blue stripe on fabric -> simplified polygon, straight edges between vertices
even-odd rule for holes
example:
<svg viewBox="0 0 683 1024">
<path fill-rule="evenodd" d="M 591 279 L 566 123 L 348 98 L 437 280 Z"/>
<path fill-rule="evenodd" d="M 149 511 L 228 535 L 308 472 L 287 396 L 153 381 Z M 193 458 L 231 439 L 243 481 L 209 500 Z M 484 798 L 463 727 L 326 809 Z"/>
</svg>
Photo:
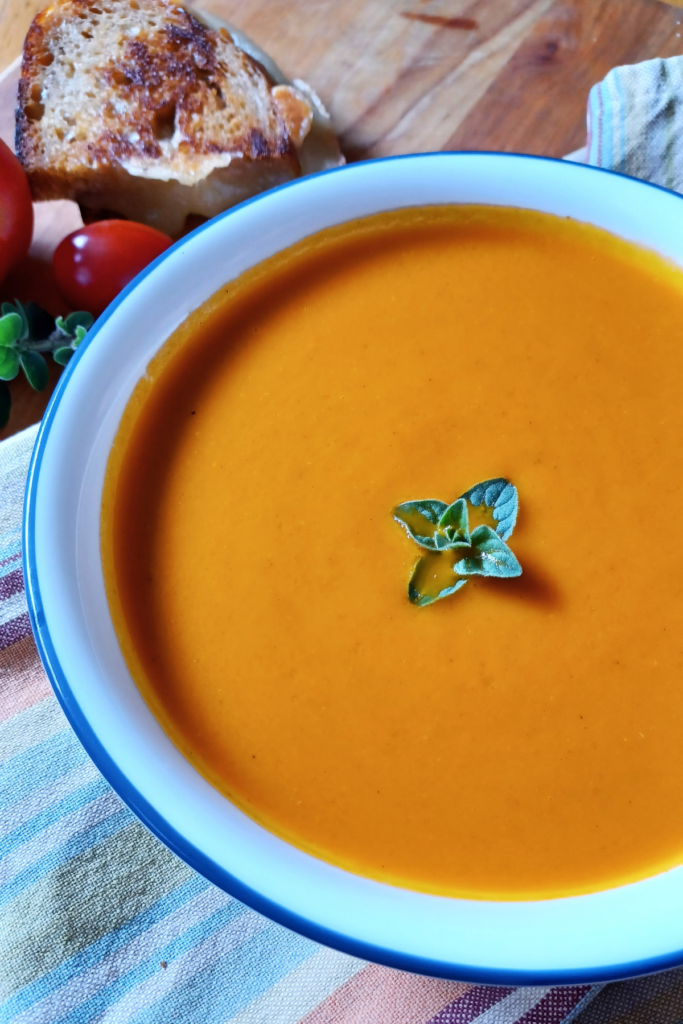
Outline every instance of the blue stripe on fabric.
<svg viewBox="0 0 683 1024">
<path fill-rule="evenodd" d="M 71 837 L 62 845 L 14 876 L 0 891 L 0 907 L 15 898 L 25 889 L 32 885 L 45 875 L 74 857 L 92 848 L 99 843 L 114 835 L 134 819 L 133 813 L 124 806 L 95 825 L 89 825 L 81 832 Z"/>
<path fill-rule="evenodd" d="M 263 930 L 175 989 L 158 1002 L 133 1017 L 129 1024 L 166 1024 L 170 1021 L 199 1021 L 203 1024 L 221 1024 L 241 1010 L 319 950 L 317 944 L 270 922 Z"/>
<path fill-rule="evenodd" d="M 235 900 L 227 906 L 219 909 L 213 914 L 190 928 L 181 936 L 164 946 L 154 950 L 141 962 L 110 984 L 104 986 L 95 993 L 92 998 L 76 1006 L 67 1016 L 59 1018 L 59 1024 L 81 1024 L 85 1021 L 92 1021 L 108 1008 L 113 1006 L 133 988 L 159 972 L 160 961 L 170 962 L 198 945 L 212 934 L 239 918 L 254 913 L 242 904 Z M 200 1020 L 204 1023 L 203 1017 L 191 1017 L 187 1020 Z M 164 1024 L 176 1018 L 172 1016 L 165 1019 Z"/>
<path fill-rule="evenodd" d="M 6 762 L 0 769 L 0 808 L 4 809 L 25 798 L 34 790 L 44 785 L 57 780 L 68 771 L 87 760 L 87 754 L 71 730 L 67 728 L 65 722 L 65 728 L 55 735 L 17 754 Z"/>
<path fill-rule="evenodd" d="M 3 542 L 0 546 L 0 562 L 5 562 L 11 559 L 15 559 L 20 558 L 22 554 L 21 543 L 21 529 L 19 528 L 10 531 L 2 538 Z"/>
<path fill-rule="evenodd" d="M 140 913 L 124 923 L 114 931 L 106 934 L 71 958 L 61 963 L 47 974 L 28 985 L 6 1001 L 0 1009 L 0 1022 L 5 1022 L 50 995 L 76 977 L 99 963 L 106 955 L 110 955 L 144 933 L 207 889 L 211 888 L 211 884 L 201 876 L 196 874 L 177 888 Z"/>
<path fill-rule="evenodd" d="M 99 776 L 84 783 L 81 787 L 64 797 L 58 802 L 47 807 L 31 818 L 24 822 L 0 840 L 0 858 L 8 855 L 13 850 L 29 841 L 42 831 L 53 824 L 66 815 L 89 803 L 108 792 L 110 788 L 103 777 Z"/>
<path fill-rule="evenodd" d="M 0 769 L 28 749 L 48 740 L 60 733 L 71 731 L 55 696 L 51 694 L 0 723 Z"/>
</svg>

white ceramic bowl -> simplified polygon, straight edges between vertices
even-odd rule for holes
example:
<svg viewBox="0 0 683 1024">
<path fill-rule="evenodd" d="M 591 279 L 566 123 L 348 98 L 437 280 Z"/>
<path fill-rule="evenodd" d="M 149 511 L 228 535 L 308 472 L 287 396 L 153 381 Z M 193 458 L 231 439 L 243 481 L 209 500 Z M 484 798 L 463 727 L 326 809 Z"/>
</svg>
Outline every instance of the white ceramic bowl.
<svg viewBox="0 0 683 1024">
<path fill-rule="evenodd" d="M 400 889 L 353 875 L 293 848 L 252 821 L 208 784 L 173 746 L 140 696 L 121 655 L 108 610 L 99 551 L 100 504 L 106 461 L 124 407 L 151 357 L 186 316 L 225 283 L 272 254 L 325 227 L 380 211 L 423 204 L 478 203 L 524 207 L 590 222 L 683 263 L 683 197 L 635 180 L 575 164 L 515 155 L 458 153 L 402 157 L 359 164 L 300 180 L 256 198 L 211 221 L 164 253 L 104 312 L 64 374 L 42 423 L 30 470 L 25 515 L 25 570 L 31 620 L 44 665 L 74 730 L 105 777 L 136 814 L 179 856 L 222 888 L 273 919 L 323 943 L 368 959 L 424 974 L 496 984 L 562 984 L 625 977 L 683 963 L 683 866 L 645 881 L 592 895 L 543 901 L 487 902 L 438 897 Z"/>
</svg>

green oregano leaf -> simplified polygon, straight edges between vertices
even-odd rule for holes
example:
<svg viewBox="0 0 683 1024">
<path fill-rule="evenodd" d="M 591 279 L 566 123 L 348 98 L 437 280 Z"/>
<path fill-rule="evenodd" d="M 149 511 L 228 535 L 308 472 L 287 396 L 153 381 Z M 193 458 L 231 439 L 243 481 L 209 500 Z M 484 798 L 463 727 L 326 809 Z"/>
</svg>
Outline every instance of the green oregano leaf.
<svg viewBox="0 0 683 1024">
<path fill-rule="evenodd" d="M 522 567 L 505 541 L 513 532 L 518 510 L 517 488 L 504 478 L 494 478 L 475 485 L 449 506 L 435 499 L 404 502 L 393 510 L 394 517 L 416 543 L 426 551 L 413 568 L 408 588 L 410 602 L 422 607 L 455 593 L 464 586 L 469 576 L 512 578 L 522 574 Z M 495 530 L 486 525 L 479 525 L 470 534 L 468 504 L 476 507 L 483 504 L 491 510 L 497 525 Z"/>
<path fill-rule="evenodd" d="M 8 423 L 11 409 L 11 396 L 10 391 L 7 385 L 4 381 L 0 381 L 0 429 L 4 428 Z"/>
<path fill-rule="evenodd" d="M 446 503 L 434 500 L 422 500 L 402 503 L 393 510 L 394 517 L 418 545 L 429 550 L 437 550 L 436 535 L 440 518 L 448 508 Z"/>
<path fill-rule="evenodd" d="M 0 427 L 6 423 L 11 407 L 11 400 L 9 391 L 3 382 L 14 379 L 22 368 L 31 387 L 40 392 L 48 385 L 49 369 L 44 354 L 51 353 L 55 361 L 61 366 L 65 366 L 71 358 L 75 349 L 81 344 L 94 320 L 89 312 L 77 311 L 55 319 L 34 301 L 24 302 L 0 302 Z"/>
<path fill-rule="evenodd" d="M 16 312 L 12 311 L 5 314 L 0 318 L 0 347 L 14 347 L 22 336 L 23 328 L 22 318 Z"/>
<path fill-rule="evenodd" d="M 17 376 L 20 367 L 19 356 L 15 348 L 11 347 L 0 347 L 0 380 L 9 381 L 13 379 Z"/>
<path fill-rule="evenodd" d="M 77 329 L 82 328 L 84 333 L 91 327 L 94 321 L 94 317 L 89 312 L 83 311 L 76 311 L 69 314 L 64 321 L 67 333 L 75 337 L 77 336 Z"/>
<path fill-rule="evenodd" d="M 66 366 L 70 359 L 74 353 L 74 350 L 69 346 L 63 346 L 53 351 L 53 358 L 55 362 L 62 366 Z"/>
<path fill-rule="evenodd" d="M 30 338 L 30 326 L 27 314 L 24 305 L 19 300 L 15 299 L 14 302 L 15 312 L 21 317 L 22 323 L 22 331 L 21 338 L 22 340 Z"/>
<path fill-rule="evenodd" d="M 472 544 L 469 554 L 454 565 L 454 572 L 460 575 L 476 575 L 506 578 L 516 577 L 522 574 L 522 568 L 512 551 L 498 535 L 489 526 L 481 525 L 472 532 L 471 539 Z"/>
<path fill-rule="evenodd" d="M 446 551 L 435 552 L 429 551 L 422 556 L 416 564 L 411 575 L 408 587 L 408 596 L 411 603 L 423 607 L 449 596 L 463 587 L 467 581 L 466 579 L 457 579 L 454 574 L 454 561 L 457 556 L 454 552 Z"/>
<path fill-rule="evenodd" d="M 38 352 L 28 350 L 21 352 L 20 357 L 21 366 L 29 383 L 34 390 L 41 391 L 45 388 L 48 382 L 49 374 L 48 366 L 46 361 L 42 354 Z"/>
<path fill-rule="evenodd" d="M 516 487 L 504 478 L 495 478 L 476 485 L 464 493 L 462 497 L 468 500 L 475 507 L 483 504 L 492 510 L 493 517 L 497 521 L 496 532 L 504 542 L 511 536 L 515 526 L 518 510 L 518 497 Z"/>
<path fill-rule="evenodd" d="M 469 522 L 467 504 L 465 498 L 460 498 L 446 509 L 440 518 L 438 523 L 439 531 L 435 536 L 436 545 L 438 549 L 465 546 L 470 544 Z"/>
</svg>

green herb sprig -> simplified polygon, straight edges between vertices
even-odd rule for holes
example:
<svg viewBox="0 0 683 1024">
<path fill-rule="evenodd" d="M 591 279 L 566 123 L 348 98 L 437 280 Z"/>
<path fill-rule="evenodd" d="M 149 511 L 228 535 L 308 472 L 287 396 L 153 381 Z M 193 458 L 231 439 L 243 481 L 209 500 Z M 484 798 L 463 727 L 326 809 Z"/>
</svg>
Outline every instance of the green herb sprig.
<svg viewBox="0 0 683 1024">
<path fill-rule="evenodd" d="M 56 363 L 64 367 L 82 341 L 93 322 L 93 316 L 86 312 L 72 312 L 66 317 L 54 318 L 34 302 L 22 303 L 17 300 L 0 304 L 0 429 L 8 422 L 11 409 L 11 397 L 6 382 L 13 380 L 22 370 L 31 387 L 40 392 L 47 386 L 49 373 L 45 354 L 51 354 Z"/>
<path fill-rule="evenodd" d="M 459 591 L 471 576 L 510 578 L 522 575 L 522 567 L 506 542 L 513 532 L 518 512 L 518 497 L 516 487 L 503 477 L 484 481 L 467 490 L 451 505 L 432 499 L 404 502 L 393 510 L 394 517 L 417 545 L 426 551 L 416 564 L 411 575 L 408 587 L 409 600 L 420 607 L 428 605 Z M 491 511 L 496 527 L 480 525 L 470 532 L 468 506 L 478 507 L 482 505 Z"/>
</svg>

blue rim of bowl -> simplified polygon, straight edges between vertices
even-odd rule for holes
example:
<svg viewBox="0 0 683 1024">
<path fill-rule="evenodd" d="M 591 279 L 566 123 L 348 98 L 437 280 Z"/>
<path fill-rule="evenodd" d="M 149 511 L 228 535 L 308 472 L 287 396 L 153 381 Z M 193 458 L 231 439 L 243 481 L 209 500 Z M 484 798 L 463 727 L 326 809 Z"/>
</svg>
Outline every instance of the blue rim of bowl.
<svg viewBox="0 0 683 1024">
<path fill-rule="evenodd" d="M 477 967 L 423 957 L 377 946 L 329 929 L 291 911 L 250 888 L 178 833 L 132 784 L 103 747 L 76 700 L 52 644 L 43 609 L 39 585 L 35 548 L 35 508 L 40 469 L 49 432 L 75 367 L 104 324 L 130 293 L 160 264 L 195 236 L 266 196 L 302 185 L 301 177 L 254 196 L 201 225 L 168 248 L 131 281 L 95 322 L 62 374 L 41 422 L 28 470 L 24 504 L 22 537 L 23 565 L 29 619 L 41 661 L 66 718 L 92 761 L 120 798 L 146 826 L 172 852 L 216 886 L 273 921 L 316 942 L 355 957 L 416 974 L 491 986 L 537 986 L 591 984 L 627 979 L 683 966 L 683 949 L 647 959 L 600 967 L 559 970 L 517 970 Z M 307 175 L 307 179 L 342 173 L 348 174 L 374 164 L 441 159 L 463 156 L 494 157 L 503 160 L 530 160 L 563 165 L 580 173 L 598 173 L 626 179 L 683 200 L 683 195 L 665 187 L 608 169 L 531 154 L 463 150 L 385 157 Z"/>
</svg>

